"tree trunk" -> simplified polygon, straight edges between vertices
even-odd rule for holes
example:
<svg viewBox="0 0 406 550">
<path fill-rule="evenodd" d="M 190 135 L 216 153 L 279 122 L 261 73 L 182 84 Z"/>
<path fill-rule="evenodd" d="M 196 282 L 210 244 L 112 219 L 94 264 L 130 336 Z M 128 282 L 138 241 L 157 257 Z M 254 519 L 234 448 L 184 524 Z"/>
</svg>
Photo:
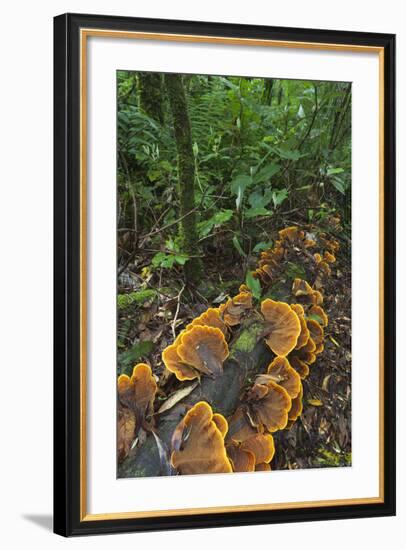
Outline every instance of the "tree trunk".
<svg viewBox="0 0 406 550">
<path fill-rule="evenodd" d="M 238 337 L 230 347 L 230 356 L 224 364 L 224 372 L 222 376 L 213 379 L 203 376 L 199 385 L 186 397 L 165 413 L 157 415 L 156 432 L 167 452 L 166 460 L 169 460 L 170 454 L 171 438 L 174 430 L 189 408 L 199 401 L 206 401 L 211 405 L 214 412 L 218 412 L 227 417 L 233 413 L 238 405 L 242 391 L 253 375 L 259 372 L 263 372 L 273 356 L 261 337 L 263 329 L 263 323 L 257 322 L 246 328 L 242 329 Z M 157 444 L 153 435 L 149 434 L 143 444 L 118 467 L 118 477 L 145 477 L 167 475 L 167 470 L 159 452 Z"/>
<path fill-rule="evenodd" d="M 181 75 L 175 74 L 166 74 L 165 81 L 172 113 L 175 138 L 177 147 L 179 192 L 180 197 L 181 231 L 184 250 L 191 258 L 186 262 L 184 270 L 187 282 L 198 283 L 201 272 L 201 263 L 200 258 L 196 257 L 198 250 L 197 216 L 195 210 L 195 167 L 192 144 L 191 127 L 188 112 L 186 96 Z"/>
<path fill-rule="evenodd" d="M 163 98 L 163 86 L 161 73 L 144 73 L 140 72 L 137 79 L 138 87 L 140 108 L 151 118 L 162 124 L 164 123 Z"/>
</svg>

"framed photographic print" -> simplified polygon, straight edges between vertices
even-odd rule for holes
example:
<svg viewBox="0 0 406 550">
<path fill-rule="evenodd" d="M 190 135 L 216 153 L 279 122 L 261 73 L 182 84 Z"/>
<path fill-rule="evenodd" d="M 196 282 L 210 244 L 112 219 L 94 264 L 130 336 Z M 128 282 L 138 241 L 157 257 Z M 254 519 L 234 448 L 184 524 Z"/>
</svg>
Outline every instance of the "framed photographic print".
<svg viewBox="0 0 406 550">
<path fill-rule="evenodd" d="M 67 14 L 54 18 L 55 88 L 55 457 L 54 502 L 55 532 L 64 536 L 132 531 L 222 526 L 393 515 L 395 511 L 395 41 L 394 35 Z"/>
</svg>

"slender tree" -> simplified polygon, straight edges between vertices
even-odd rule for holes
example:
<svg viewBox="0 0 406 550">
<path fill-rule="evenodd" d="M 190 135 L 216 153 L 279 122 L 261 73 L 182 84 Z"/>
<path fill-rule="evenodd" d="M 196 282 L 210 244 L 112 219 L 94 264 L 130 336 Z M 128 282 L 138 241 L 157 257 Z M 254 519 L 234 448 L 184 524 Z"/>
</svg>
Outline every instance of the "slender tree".
<svg viewBox="0 0 406 550">
<path fill-rule="evenodd" d="M 140 108 L 150 117 L 162 124 L 164 121 L 163 100 L 163 90 L 162 75 L 159 73 L 148 73 L 140 72 L 137 79 L 139 96 Z"/>
<path fill-rule="evenodd" d="M 184 250 L 191 257 L 185 265 L 185 274 L 187 282 L 196 283 L 199 279 L 201 268 L 201 260 L 197 257 L 198 249 L 198 234 L 196 225 L 197 219 L 195 208 L 195 166 L 193 152 L 191 128 L 185 91 L 181 75 L 175 74 L 167 74 L 164 78 L 172 114 L 174 131 L 177 149 L 177 157 L 181 220 L 180 224 Z"/>
</svg>

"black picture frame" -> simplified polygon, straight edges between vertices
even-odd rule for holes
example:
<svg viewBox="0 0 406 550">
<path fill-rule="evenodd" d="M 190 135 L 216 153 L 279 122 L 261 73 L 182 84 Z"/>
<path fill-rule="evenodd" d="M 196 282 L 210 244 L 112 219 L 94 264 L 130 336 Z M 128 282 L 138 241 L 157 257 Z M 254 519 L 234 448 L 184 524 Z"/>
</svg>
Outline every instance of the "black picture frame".
<svg viewBox="0 0 406 550">
<path fill-rule="evenodd" d="M 195 528 L 386 516 L 395 514 L 395 302 L 395 35 L 385 34 L 259 26 L 75 14 L 64 14 L 54 18 L 54 371 L 54 532 L 64 536 L 172 529 Z M 81 28 L 225 37 L 303 42 L 319 44 L 348 44 L 381 48 L 384 56 L 384 159 L 384 225 L 384 283 L 383 306 L 384 384 L 383 417 L 384 437 L 383 500 L 377 503 L 251 511 L 124 519 L 105 519 L 89 521 L 82 517 L 80 509 L 81 441 L 80 402 L 81 390 L 80 365 L 80 135 L 80 34 Z"/>
</svg>

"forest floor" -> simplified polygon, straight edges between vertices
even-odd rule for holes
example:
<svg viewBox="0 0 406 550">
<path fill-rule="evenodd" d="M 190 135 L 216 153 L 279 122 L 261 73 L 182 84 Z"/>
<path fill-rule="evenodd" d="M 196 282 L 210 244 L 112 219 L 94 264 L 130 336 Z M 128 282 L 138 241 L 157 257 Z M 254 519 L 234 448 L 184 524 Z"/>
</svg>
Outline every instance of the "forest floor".
<svg viewBox="0 0 406 550">
<path fill-rule="evenodd" d="M 198 287 L 186 288 L 183 282 L 181 267 L 149 271 L 151 256 L 141 250 L 134 260 L 118 278 L 118 374 L 124 373 L 130 374 L 134 364 L 141 361 L 149 361 L 158 380 L 158 402 L 164 402 L 179 386 L 177 378 L 164 368 L 161 356 L 163 349 L 172 343 L 181 330 L 196 317 L 209 307 L 216 307 L 230 296 L 237 294 L 240 284 L 244 282 L 246 269 L 254 269 L 259 254 L 238 257 L 235 250 L 222 246 L 222 235 L 220 231 L 215 239 L 205 245 L 204 275 Z M 325 330 L 325 347 L 304 383 L 303 413 L 290 429 L 274 433 L 276 452 L 272 464 L 272 469 L 293 469 L 351 465 L 351 251 L 349 239 L 342 235 L 336 235 L 341 245 L 332 274 L 324 289 L 324 308 L 330 321 Z M 273 231 L 274 238 L 278 232 Z"/>
</svg>

